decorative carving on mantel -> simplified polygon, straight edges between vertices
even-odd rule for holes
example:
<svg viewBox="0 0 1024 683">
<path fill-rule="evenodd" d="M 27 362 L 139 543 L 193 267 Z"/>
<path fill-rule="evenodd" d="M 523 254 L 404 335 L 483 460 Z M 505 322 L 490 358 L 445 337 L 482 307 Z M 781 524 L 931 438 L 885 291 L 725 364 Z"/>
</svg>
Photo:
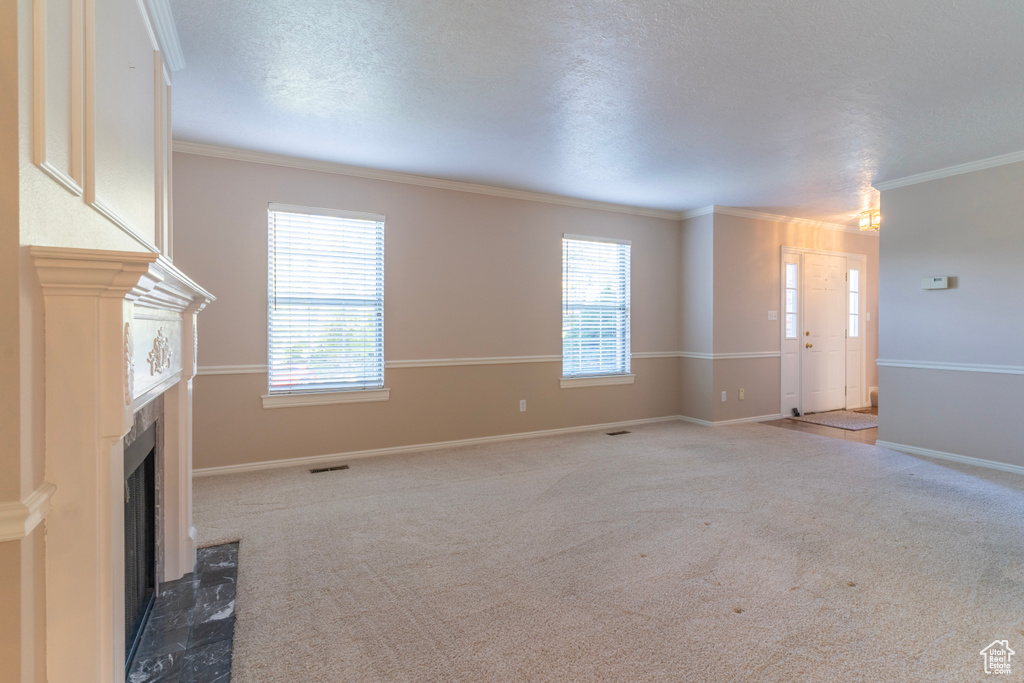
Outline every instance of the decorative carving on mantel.
<svg viewBox="0 0 1024 683">
<path fill-rule="evenodd" d="M 153 348 L 147 356 L 150 365 L 151 375 L 156 375 L 171 368 L 171 350 L 168 338 L 164 335 L 162 326 L 158 332 L 153 344 Z"/>
<path fill-rule="evenodd" d="M 123 343 L 125 364 L 124 383 L 124 398 L 126 406 L 130 405 L 134 394 L 134 347 L 132 335 L 131 322 L 125 322 L 124 327 L 124 338 Z"/>
</svg>

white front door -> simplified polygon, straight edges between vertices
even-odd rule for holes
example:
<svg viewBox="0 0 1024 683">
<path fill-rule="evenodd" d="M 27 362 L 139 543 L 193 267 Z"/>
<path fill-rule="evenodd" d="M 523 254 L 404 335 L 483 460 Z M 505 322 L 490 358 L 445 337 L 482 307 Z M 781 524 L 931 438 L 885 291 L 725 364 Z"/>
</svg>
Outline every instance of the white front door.
<svg viewBox="0 0 1024 683">
<path fill-rule="evenodd" d="M 845 408 L 846 403 L 846 319 L 847 307 L 846 258 L 842 256 L 808 253 L 804 257 L 804 315 L 799 345 L 802 356 L 802 400 L 804 413 L 821 412 Z"/>
</svg>

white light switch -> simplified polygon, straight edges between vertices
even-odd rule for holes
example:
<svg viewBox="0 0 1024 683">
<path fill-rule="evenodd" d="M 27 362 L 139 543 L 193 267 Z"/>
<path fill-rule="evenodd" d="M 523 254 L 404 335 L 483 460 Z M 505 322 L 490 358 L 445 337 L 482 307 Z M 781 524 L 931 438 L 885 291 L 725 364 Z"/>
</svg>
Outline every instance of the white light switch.
<svg viewBox="0 0 1024 683">
<path fill-rule="evenodd" d="M 771 321 L 775 321 L 778 319 L 777 314 L 778 312 L 775 310 L 771 310 L 769 311 L 768 312 L 768 320 Z"/>
</svg>

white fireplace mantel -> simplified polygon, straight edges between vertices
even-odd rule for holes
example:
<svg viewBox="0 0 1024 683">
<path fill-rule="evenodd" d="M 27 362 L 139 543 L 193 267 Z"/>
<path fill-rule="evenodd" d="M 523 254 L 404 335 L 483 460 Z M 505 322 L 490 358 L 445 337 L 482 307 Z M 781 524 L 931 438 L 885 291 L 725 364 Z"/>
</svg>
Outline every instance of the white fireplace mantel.
<svg viewBox="0 0 1024 683">
<path fill-rule="evenodd" d="M 191 388 L 196 369 L 196 314 L 215 299 L 162 256 L 152 253 L 30 247 L 45 300 L 45 371 L 46 477 L 55 487 L 46 521 L 47 674 L 50 682 L 75 681 L 103 683 L 122 680 L 124 663 L 123 438 L 132 425 L 134 412 L 158 396 L 164 395 L 163 494 L 163 574 L 158 580 L 173 580 L 192 570 L 195 557 L 195 533 L 191 523 Z"/>
</svg>

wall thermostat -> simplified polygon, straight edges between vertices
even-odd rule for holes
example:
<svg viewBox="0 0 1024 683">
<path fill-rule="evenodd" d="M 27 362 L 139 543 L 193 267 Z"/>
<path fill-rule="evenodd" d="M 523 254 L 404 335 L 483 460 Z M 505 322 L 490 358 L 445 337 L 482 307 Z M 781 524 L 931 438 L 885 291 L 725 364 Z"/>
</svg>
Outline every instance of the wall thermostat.
<svg viewBox="0 0 1024 683">
<path fill-rule="evenodd" d="M 926 277 L 921 279 L 921 288 L 927 290 L 944 289 L 948 289 L 948 276 L 936 276 L 932 277 Z"/>
</svg>

